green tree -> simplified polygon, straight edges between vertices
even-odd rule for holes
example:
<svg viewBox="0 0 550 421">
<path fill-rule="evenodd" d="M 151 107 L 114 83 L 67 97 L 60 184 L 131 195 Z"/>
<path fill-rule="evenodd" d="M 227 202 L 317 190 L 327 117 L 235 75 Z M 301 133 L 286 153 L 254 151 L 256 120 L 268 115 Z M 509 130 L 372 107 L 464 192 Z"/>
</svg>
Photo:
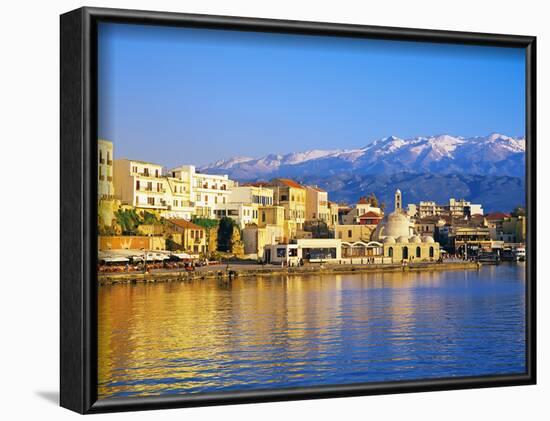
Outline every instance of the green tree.
<svg viewBox="0 0 550 421">
<path fill-rule="evenodd" d="M 219 225 L 217 235 L 217 241 L 218 245 L 217 250 L 225 252 L 231 252 L 231 242 L 233 234 L 233 229 L 236 224 L 230 217 L 224 217 L 219 220 Z"/>
</svg>

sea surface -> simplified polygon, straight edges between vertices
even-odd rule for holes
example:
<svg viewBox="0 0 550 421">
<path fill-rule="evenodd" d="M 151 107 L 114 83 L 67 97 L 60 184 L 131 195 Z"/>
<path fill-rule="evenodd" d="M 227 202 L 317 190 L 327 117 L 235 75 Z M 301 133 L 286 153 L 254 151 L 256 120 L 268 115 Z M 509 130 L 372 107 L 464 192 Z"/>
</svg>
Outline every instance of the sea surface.
<svg viewBox="0 0 550 421">
<path fill-rule="evenodd" d="M 360 383 L 369 382 L 523 373 L 526 369 L 525 316 L 525 266 L 521 264 L 503 264 L 498 266 L 484 266 L 479 270 L 431 272 L 331 275 L 283 276 L 233 280 L 230 284 L 214 280 L 166 283 L 104 286 L 99 287 L 99 397 L 196 393 Z"/>
</svg>

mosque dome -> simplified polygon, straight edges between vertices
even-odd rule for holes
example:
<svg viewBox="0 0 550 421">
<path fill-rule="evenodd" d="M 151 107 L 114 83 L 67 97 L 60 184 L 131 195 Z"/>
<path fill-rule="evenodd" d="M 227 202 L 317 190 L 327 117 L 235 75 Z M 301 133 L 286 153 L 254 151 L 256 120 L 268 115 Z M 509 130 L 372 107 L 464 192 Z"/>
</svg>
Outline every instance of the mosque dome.
<svg viewBox="0 0 550 421">
<path fill-rule="evenodd" d="M 385 216 L 383 220 L 378 225 L 373 235 L 373 239 L 380 241 L 385 237 L 391 236 L 395 238 L 404 237 L 408 239 L 412 232 L 412 224 L 404 213 L 400 211 L 395 211 Z"/>
<path fill-rule="evenodd" d="M 421 238 L 424 243 L 434 243 L 434 241 L 433 237 L 429 236 L 425 236 Z"/>
<path fill-rule="evenodd" d="M 383 241 L 384 244 L 395 244 L 396 242 L 394 238 L 395 237 L 388 236 L 384 238 Z"/>
<path fill-rule="evenodd" d="M 399 237 L 398 237 L 396 241 L 399 243 L 409 243 L 409 239 L 408 236 L 401 236 Z"/>
<path fill-rule="evenodd" d="M 421 243 L 422 240 L 421 239 L 418 235 L 415 235 L 413 236 L 409 239 L 410 244 L 411 243 Z"/>
</svg>

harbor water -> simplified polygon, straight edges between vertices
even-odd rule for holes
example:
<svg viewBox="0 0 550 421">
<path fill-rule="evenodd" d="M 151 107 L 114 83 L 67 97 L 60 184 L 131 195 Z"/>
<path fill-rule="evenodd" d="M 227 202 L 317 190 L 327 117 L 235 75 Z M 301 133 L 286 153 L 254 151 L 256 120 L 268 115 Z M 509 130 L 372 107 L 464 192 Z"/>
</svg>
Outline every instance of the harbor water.
<svg viewBox="0 0 550 421">
<path fill-rule="evenodd" d="M 98 300 L 99 350 L 98 397 L 171 394 L 189 394 L 226 391 L 272 389 L 371 382 L 523 373 L 526 369 L 525 318 L 525 264 L 519 263 L 483 267 L 477 270 L 361 274 L 270 276 L 258 278 L 237 278 L 230 282 L 212 280 L 100 286 Z"/>
</svg>

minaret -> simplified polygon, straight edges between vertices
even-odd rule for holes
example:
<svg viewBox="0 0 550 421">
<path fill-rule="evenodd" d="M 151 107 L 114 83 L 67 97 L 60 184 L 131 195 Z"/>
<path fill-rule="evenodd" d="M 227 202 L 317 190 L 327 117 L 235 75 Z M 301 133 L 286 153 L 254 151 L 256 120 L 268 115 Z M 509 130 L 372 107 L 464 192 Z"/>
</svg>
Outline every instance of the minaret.
<svg viewBox="0 0 550 421">
<path fill-rule="evenodd" d="M 402 195 L 400 190 L 398 188 L 395 193 L 395 210 L 396 212 L 401 211 L 402 207 Z"/>
</svg>

